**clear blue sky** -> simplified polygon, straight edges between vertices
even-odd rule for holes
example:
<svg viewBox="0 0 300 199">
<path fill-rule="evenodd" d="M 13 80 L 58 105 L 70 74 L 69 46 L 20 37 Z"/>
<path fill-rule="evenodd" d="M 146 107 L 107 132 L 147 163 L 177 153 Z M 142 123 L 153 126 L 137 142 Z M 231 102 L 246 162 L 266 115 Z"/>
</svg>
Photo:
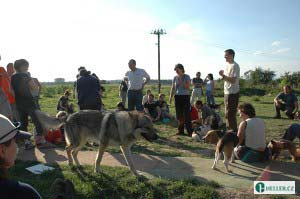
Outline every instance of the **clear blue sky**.
<svg viewBox="0 0 300 199">
<path fill-rule="evenodd" d="M 42 81 L 52 81 L 56 77 L 62 77 L 74 81 L 78 66 L 84 65 L 102 79 L 121 79 L 128 69 L 127 64 L 128 60 L 132 58 L 136 59 L 138 67 L 144 68 L 153 79 L 157 79 L 157 55 L 156 36 L 149 34 L 151 30 L 158 27 L 166 30 L 168 34 L 161 37 L 161 78 L 170 80 L 175 74 L 172 67 L 179 62 L 185 66 L 186 72 L 192 76 L 198 71 L 202 71 L 202 78 L 211 71 L 217 78 L 217 72 L 225 66 L 223 51 L 228 48 L 233 48 L 236 52 L 236 60 L 240 65 L 242 73 L 258 66 L 276 71 L 277 76 L 287 71 L 299 71 L 300 65 L 300 0 L 242 0 L 212 0 L 208 1 L 200 0 L 173 1 L 169 0 L 152 1 L 148 0 L 109 0 L 63 0 L 42 1 L 34 0 L 12 0 L 8 1 L 0 0 L 0 13 L 1 23 L 0 42 L 1 66 L 20 58 L 26 58 L 30 63 L 30 70 L 33 76 L 37 77 Z"/>
</svg>

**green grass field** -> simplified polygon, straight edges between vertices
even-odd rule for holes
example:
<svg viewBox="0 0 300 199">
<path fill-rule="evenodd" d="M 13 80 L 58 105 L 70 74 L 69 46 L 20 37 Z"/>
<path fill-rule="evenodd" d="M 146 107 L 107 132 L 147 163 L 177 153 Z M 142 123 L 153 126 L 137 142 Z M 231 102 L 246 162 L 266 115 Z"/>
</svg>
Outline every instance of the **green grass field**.
<svg viewBox="0 0 300 199">
<path fill-rule="evenodd" d="M 49 197 L 49 187 L 52 181 L 57 177 L 61 177 L 71 179 L 74 183 L 80 197 L 78 198 L 99 198 L 99 193 L 101 198 L 221 198 L 220 194 L 216 190 L 221 186 L 213 182 L 205 184 L 192 180 L 175 181 L 157 178 L 150 181 L 139 181 L 125 168 L 115 169 L 112 167 L 104 167 L 105 176 L 92 173 L 92 166 L 85 166 L 85 174 L 81 175 L 70 170 L 68 166 L 56 165 L 51 165 L 57 168 L 54 173 L 46 173 L 39 176 L 33 176 L 27 172 L 24 172 L 24 167 L 32 164 L 32 162 L 21 162 L 19 161 L 11 173 L 14 178 L 30 183 L 38 189 L 45 198 Z M 132 148 L 133 153 L 139 153 L 162 156 L 201 156 L 205 158 L 213 158 L 214 146 L 207 144 L 195 142 L 189 137 L 183 136 L 174 136 L 176 132 L 176 121 L 172 121 L 168 124 L 156 123 L 155 126 L 158 130 L 161 139 L 152 143 L 142 140 L 137 142 Z M 253 104 L 256 109 L 257 117 L 264 119 L 267 130 L 267 141 L 273 138 L 280 138 L 288 126 L 296 121 L 288 120 L 282 113 L 283 119 L 271 119 L 276 114 L 273 105 L 273 100 L 279 89 L 272 89 L 266 90 L 249 88 L 241 91 L 240 102 L 249 102 Z M 42 111 L 46 112 L 53 116 L 56 114 L 56 106 L 58 98 L 62 95 L 64 89 L 68 88 L 72 91 L 72 84 L 63 86 L 47 87 L 43 88 L 40 101 Z M 104 94 L 103 102 L 106 109 L 115 109 L 116 104 L 120 101 L 118 94 L 118 85 L 109 85 L 104 85 L 106 90 Z M 217 87 L 216 101 L 219 105 L 223 100 L 222 89 Z M 157 85 L 150 85 L 144 89 L 151 89 L 154 95 L 157 96 Z M 166 94 L 168 100 L 170 86 L 162 86 L 162 93 Z M 117 148 L 109 148 L 108 152 L 118 153 L 121 151 Z M 171 113 L 175 114 L 174 105 L 170 104 Z M 77 101 L 71 97 L 70 102 L 76 105 Z M 221 115 L 222 117 L 224 107 L 222 104 Z M 86 149 L 91 150 L 96 149 L 92 147 Z M 287 159 L 283 161 L 291 161 Z"/>
</svg>

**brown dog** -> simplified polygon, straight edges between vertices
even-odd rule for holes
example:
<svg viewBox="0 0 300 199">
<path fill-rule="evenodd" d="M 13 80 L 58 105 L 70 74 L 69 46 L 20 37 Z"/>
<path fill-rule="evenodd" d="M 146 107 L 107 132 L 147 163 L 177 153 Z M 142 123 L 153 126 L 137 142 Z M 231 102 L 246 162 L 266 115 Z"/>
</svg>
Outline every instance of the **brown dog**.
<svg viewBox="0 0 300 199">
<path fill-rule="evenodd" d="M 297 157 L 300 157 L 300 149 L 297 149 L 295 144 L 292 142 L 288 140 L 286 140 L 282 139 L 278 141 L 276 140 L 271 140 L 268 145 L 268 148 L 270 148 L 272 152 L 272 159 L 275 160 L 279 159 L 279 156 L 282 150 L 288 150 L 290 153 L 292 157 L 292 160 L 295 161 L 297 160 Z"/>
<path fill-rule="evenodd" d="M 235 146 L 237 146 L 239 140 L 236 134 L 232 132 L 226 132 L 218 130 L 210 130 L 203 139 L 205 143 L 217 144 L 216 147 L 215 155 L 215 159 L 213 164 L 212 169 L 215 169 L 217 163 L 220 158 L 222 151 L 224 156 L 224 160 L 223 162 L 225 166 L 227 172 L 232 172 L 228 169 L 229 161 L 232 162 L 234 161 L 234 156 L 233 151 Z"/>
</svg>

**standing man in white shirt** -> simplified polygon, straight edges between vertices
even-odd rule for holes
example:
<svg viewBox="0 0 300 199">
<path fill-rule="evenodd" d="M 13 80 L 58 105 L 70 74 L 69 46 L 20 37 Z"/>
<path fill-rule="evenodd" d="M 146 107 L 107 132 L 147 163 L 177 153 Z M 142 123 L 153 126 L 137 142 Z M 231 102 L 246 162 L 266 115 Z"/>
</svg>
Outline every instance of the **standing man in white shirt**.
<svg viewBox="0 0 300 199">
<path fill-rule="evenodd" d="M 143 95 L 142 96 L 142 91 L 145 85 L 146 84 L 150 81 L 150 77 L 146 71 L 144 69 L 136 68 L 136 62 L 134 59 L 130 59 L 128 65 L 131 71 L 127 71 L 125 75 L 128 79 L 128 110 L 130 111 L 134 110 L 134 108 L 139 111 L 143 111 L 142 103 L 142 99 Z"/>
<path fill-rule="evenodd" d="M 228 63 L 225 71 L 220 69 L 219 74 L 222 78 L 223 81 L 224 79 L 224 94 L 225 114 L 226 124 L 227 130 L 232 130 L 237 133 L 237 118 L 236 120 L 237 109 L 239 98 L 239 93 L 240 89 L 239 87 L 240 69 L 239 65 L 234 61 L 235 52 L 231 49 L 227 49 L 226 51 L 225 49 L 225 55 L 224 57 L 227 63 Z"/>
</svg>

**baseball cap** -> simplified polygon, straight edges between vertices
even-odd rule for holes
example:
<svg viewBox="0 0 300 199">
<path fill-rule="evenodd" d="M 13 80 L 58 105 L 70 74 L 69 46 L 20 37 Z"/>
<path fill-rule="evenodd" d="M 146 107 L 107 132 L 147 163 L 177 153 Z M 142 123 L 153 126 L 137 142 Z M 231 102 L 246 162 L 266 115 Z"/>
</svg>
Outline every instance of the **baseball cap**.
<svg viewBox="0 0 300 199">
<path fill-rule="evenodd" d="M 19 130 L 17 129 L 19 128 L 21 124 L 19 122 L 14 125 L 8 118 L 3 115 L 0 114 L 0 144 L 4 143 L 15 137 L 18 139 L 29 139 L 31 136 L 31 134 L 27 132 Z"/>
</svg>

